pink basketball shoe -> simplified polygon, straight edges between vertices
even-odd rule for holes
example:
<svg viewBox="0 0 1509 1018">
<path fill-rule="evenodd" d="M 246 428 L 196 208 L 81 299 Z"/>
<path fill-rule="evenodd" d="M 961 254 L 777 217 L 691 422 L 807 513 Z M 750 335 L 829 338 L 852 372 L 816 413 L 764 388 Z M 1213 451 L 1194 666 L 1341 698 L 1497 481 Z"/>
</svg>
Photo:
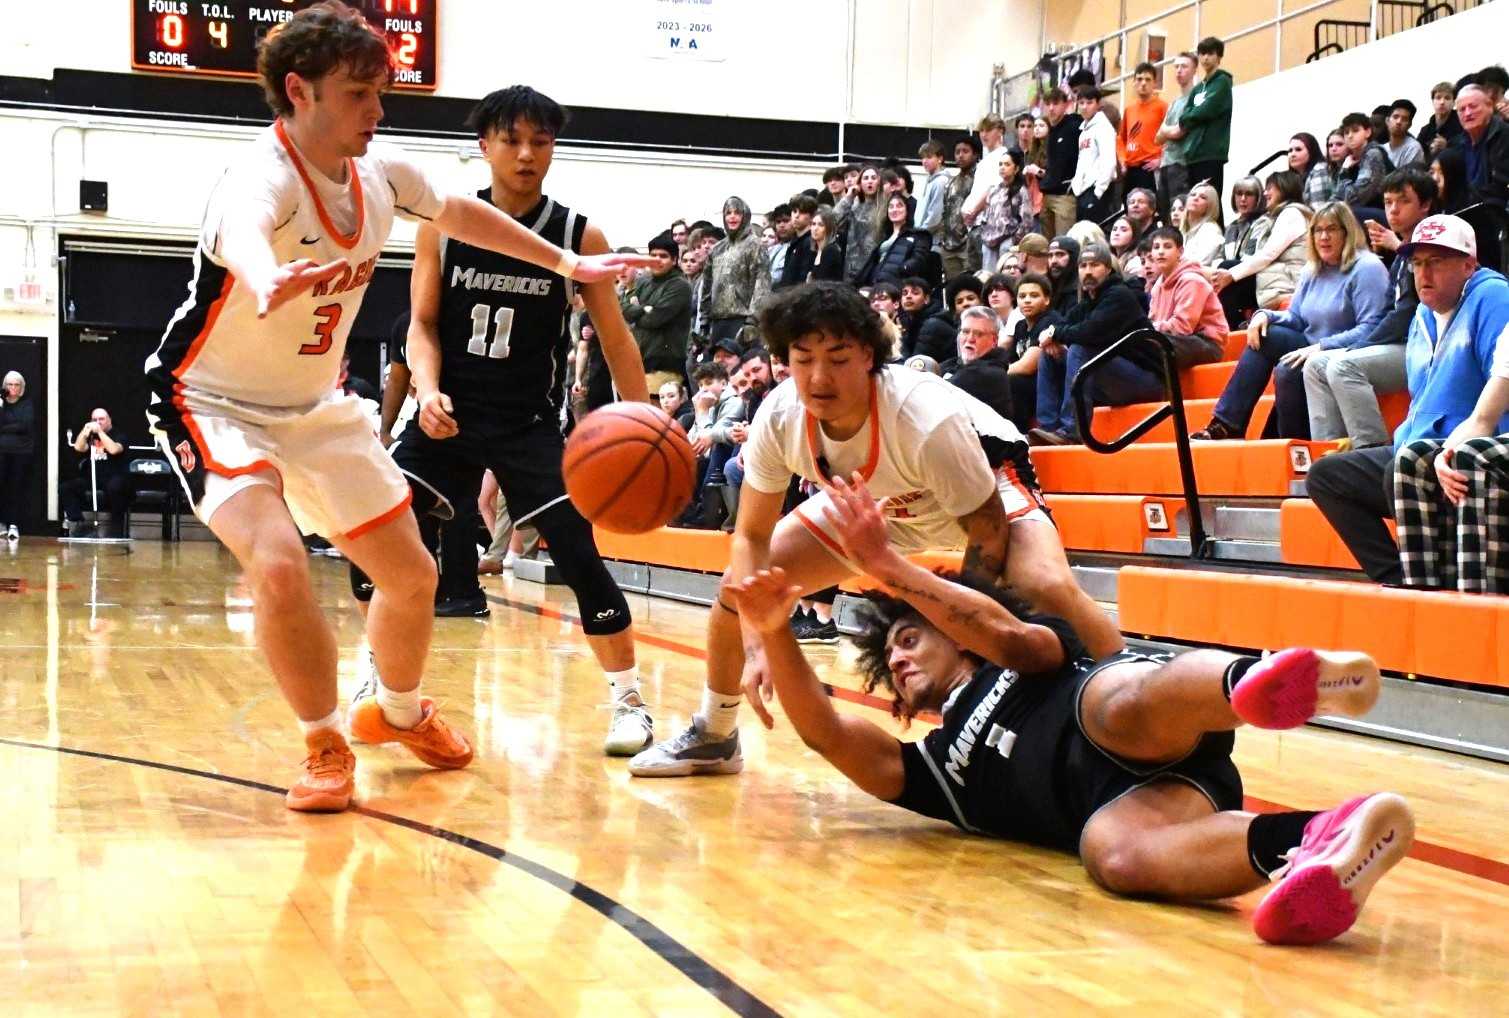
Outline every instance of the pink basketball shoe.
<svg viewBox="0 0 1509 1018">
<path fill-rule="evenodd" d="M 1377 700 L 1382 685 L 1377 664 L 1368 655 L 1358 652 L 1327 652 L 1304 648 L 1291 648 L 1271 655 L 1249 669 L 1233 690 L 1231 700 L 1233 710 L 1245 722 L 1264 729 L 1287 729 L 1298 727 L 1317 715 L 1336 714 L 1355 717 L 1366 714 Z"/>
</svg>

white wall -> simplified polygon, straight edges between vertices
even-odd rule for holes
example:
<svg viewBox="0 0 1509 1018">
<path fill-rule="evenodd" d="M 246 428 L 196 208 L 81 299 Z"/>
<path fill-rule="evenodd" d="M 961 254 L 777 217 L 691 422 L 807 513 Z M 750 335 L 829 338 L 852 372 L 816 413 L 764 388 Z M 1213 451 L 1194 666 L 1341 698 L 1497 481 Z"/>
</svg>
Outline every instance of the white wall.
<svg viewBox="0 0 1509 1018">
<path fill-rule="evenodd" d="M 1294 132 L 1309 131 L 1324 145 L 1326 136 L 1349 111 L 1370 112 L 1375 106 L 1403 96 L 1421 108 L 1415 122 L 1417 132 L 1430 114 L 1430 87 L 1444 80 L 1454 82 L 1463 75 L 1504 59 L 1504 40 L 1509 37 L 1509 4 L 1493 3 L 1309 64 L 1300 66 L 1235 88 L 1230 156 L 1225 176 L 1226 187 L 1264 157 L 1285 146 Z M 1285 168 L 1276 162 L 1264 174 Z"/>
</svg>

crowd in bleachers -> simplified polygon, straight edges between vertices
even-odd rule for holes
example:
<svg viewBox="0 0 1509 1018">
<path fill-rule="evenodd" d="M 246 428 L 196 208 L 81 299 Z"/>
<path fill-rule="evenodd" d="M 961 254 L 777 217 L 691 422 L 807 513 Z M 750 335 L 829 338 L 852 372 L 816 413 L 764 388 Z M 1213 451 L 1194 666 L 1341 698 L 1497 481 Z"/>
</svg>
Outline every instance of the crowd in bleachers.
<svg viewBox="0 0 1509 1018">
<path fill-rule="evenodd" d="M 1329 133 L 1294 133 L 1279 169 L 1237 179 L 1222 203 L 1234 95 L 1221 41 L 1211 38 L 1171 61 L 1177 96 L 1159 97 L 1157 68 L 1137 66 L 1124 112 L 1087 73 L 1046 91 L 1035 109 L 1008 122 L 993 113 L 950 146 L 931 139 L 917 152 L 921 173 L 896 158 L 831 167 L 815 185 L 757 218 L 742 198 L 728 198 L 718 220 L 679 220 L 648 245 L 660 264 L 620 280 L 621 304 L 641 347 L 652 391 L 685 422 L 701 463 L 700 494 L 682 524 L 729 528 L 737 512 L 739 449 L 762 396 L 784 373 L 760 346 L 754 316 L 767 293 L 811 280 L 845 280 L 864 290 L 895 340 L 895 360 L 943 375 L 1012 418 L 1036 446 L 1080 441 L 1069 391 L 1084 363 L 1127 334 L 1149 326 L 1170 337 L 1179 369 L 1234 359 L 1229 380 L 1198 442 L 1268 437 L 1337 442 L 1311 472 L 1311 493 L 1370 575 L 1383 582 L 1509 592 L 1505 560 L 1505 388 L 1509 386 L 1509 343 L 1499 345 L 1495 314 L 1509 303 L 1499 236 L 1509 187 L 1508 74 L 1498 65 L 1434 87 L 1424 124 L 1409 98 L 1348 115 Z M 1161 356 L 1152 344 L 1133 343 L 1097 371 L 1091 393 L 1096 406 L 1122 406 L 1165 398 Z M 573 395 L 578 415 L 613 398 L 589 322 L 584 321 Z M 1392 435 L 1378 398 L 1408 392 L 1412 408 Z M 1382 521 L 1397 514 L 1402 558 Z M 1254 416 L 1272 382 L 1272 413 Z"/>
</svg>

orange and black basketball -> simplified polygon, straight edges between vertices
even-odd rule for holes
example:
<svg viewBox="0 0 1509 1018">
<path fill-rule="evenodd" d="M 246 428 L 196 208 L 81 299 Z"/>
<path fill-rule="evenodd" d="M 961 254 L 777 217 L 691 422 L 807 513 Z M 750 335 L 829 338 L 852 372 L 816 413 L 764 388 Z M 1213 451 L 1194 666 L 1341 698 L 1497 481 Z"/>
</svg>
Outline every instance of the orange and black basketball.
<svg viewBox="0 0 1509 1018">
<path fill-rule="evenodd" d="M 617 533 L 641 533 L 656 529 L 676 517 L 692 498 L 696 473 L 696 458 L 682 426 L 657 407 L 639 402 L 618 402 L 601 407 L 583 419 L 566 442 L 562 468 L 567 493 L 580 512 L 591 522 Z"/>
</svg>

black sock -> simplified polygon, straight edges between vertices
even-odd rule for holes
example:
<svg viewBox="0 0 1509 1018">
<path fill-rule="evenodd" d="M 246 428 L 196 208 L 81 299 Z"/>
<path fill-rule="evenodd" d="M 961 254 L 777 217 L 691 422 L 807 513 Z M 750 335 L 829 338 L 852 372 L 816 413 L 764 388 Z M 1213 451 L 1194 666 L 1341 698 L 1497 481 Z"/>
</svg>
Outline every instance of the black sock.
<svg viewBox="0 0 1509 1018">
<path fill-rule="evenodd" d="M 1227 666 L 1223 678 L 1222 692 L 1229 703 L 1231 699 L 1233 690 L 1236 685 L 1245 675 L 1249 669 L 1258 663 L 1261 659 L 1257 657 L 1238 657 Z"/>
<path fill-rule="evenodd" d="M 1306 824 L 1318 814 L 1314 812 L 1296 811 L 1292 812 L 1261 814 L 1254 817 L 1249 827 L 1247 836 L 1248 858 L 1253 868 L 1261 877 L 1268 878 L 1285 863 L 1284 855 L 1300 844 Z"/>
</svg>

